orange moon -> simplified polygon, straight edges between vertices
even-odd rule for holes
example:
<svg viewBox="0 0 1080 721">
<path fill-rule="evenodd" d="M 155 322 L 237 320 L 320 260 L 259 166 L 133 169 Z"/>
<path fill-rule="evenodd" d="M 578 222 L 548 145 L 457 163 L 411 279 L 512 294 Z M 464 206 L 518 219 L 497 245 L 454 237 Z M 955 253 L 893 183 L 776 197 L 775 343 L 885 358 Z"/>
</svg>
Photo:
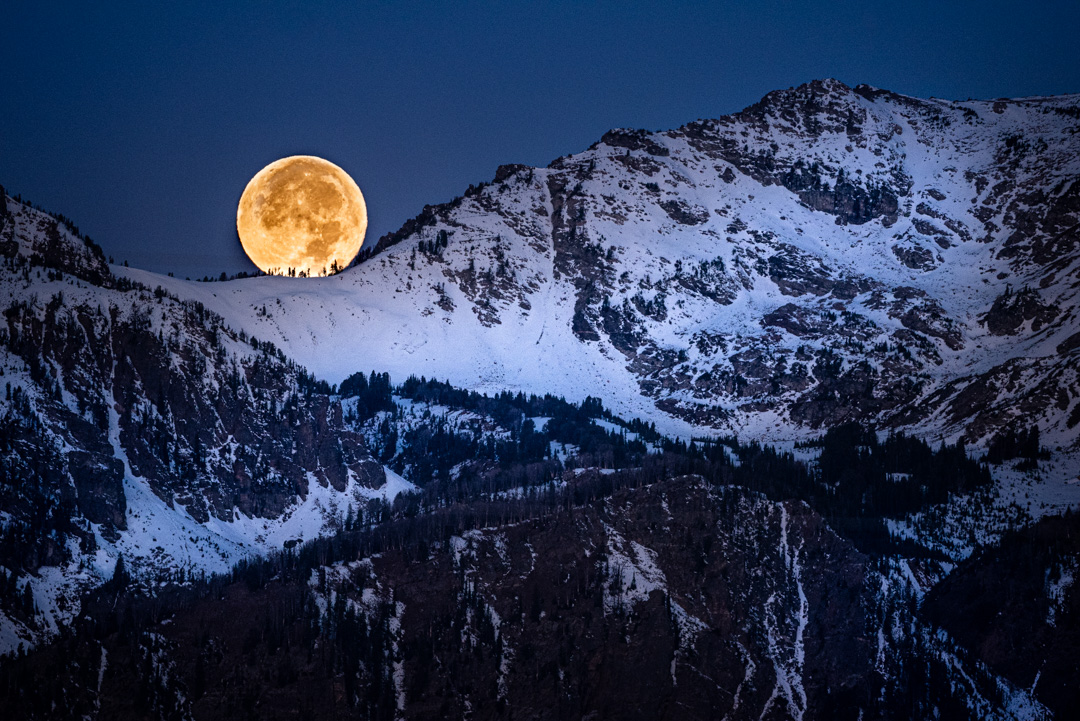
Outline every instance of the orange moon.
<svg viewBox="0 0 1080 721">
<path fill-rule="evenodd" d="M 237 230 L 246 255 L 264 272 L 277 275 L 316 276 L 330 274 L 333 268 L 343 269 L 354 259 L 363 242 L 367 226 L 366 204 L 358 186 L 344 170 L 329 161 L 313 156 L 289 156 L 267 165 L 250 180 L 241 197 L 237 212 Z"/>
</svg>

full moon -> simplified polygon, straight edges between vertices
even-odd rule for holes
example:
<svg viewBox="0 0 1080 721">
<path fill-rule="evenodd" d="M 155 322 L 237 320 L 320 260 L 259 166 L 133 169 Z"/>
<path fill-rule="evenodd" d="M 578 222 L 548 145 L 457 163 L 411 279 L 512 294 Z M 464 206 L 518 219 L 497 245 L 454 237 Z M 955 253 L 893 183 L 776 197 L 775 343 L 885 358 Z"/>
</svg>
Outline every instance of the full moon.
<svg viewBox="0 0 1080 721">
<path fill-rule="evenodd" d="M 358 186 L 344 170 L 329 161 L 313 156 L 289 156 L 269 164 L 253 177 L 244 190 L 237 211 L 237 231 L 246 254 L 263 272 L 280 275 L 313 276 L 325 275 L 344 268 L 354 259 L 362 244 L 367 226 L 366 204 Z"/>
</svg>

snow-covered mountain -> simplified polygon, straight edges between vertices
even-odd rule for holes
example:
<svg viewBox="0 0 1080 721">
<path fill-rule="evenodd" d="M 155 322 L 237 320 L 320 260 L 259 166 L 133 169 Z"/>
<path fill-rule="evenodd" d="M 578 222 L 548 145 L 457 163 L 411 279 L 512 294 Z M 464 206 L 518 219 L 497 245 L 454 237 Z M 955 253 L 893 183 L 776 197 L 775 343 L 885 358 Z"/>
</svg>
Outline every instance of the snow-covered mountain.
<svg viewBox="0 0 1080 721">
<path fill-rule="evenodd" d="M 825 642 L 805 665 L 807 628 L 858 646 L 859 679 L 849 705 L 867 710 L 882 702 L 869 687 L 919 657 L 972 716 L 1044 714 L 1038 695 L 1014 685 L 1026 670 L 1003 662 L 960 617 L 925 625 L 912 608 L 957 563 L 971 564 L 937 608 L 993 575 L 976 547 L 998 543 L 1009 528 L 1080 502 L 1080 96 L 961 102 L 922 100 L 827 80 L 773 93 L 741 113 L 664 132 L 613 130 L 590 148 L 541 168 L 501 166 L 494 180 L 421 214 L 378 242 L 351 269 L 329 278 L 257 278 L 200 284 L 109 264 L 70 222 L 0 192 L 0 383 L 0 654 L 48 638 L 79 613 L 82 594 L 113 576 L 119 557 L 144 590 L 226 570 L 235 563 L 363 522 L 395 539 L 392 577 L 372 595 L 351 561 L 313 564 L 345 584 L 312 583 L 297 619 L 351 595 L 399 633 L 425 634 L 439 618 L 400 620 L 394 593 L 456 592 L 463 559 L 510 533 L 542 497 L 601 523 L 591 530 L 554 524 L 543 540 L 553 555 L 564 544 L 582 567 L 595 563 L 582 545 L 601 544 L 620 570 L 613 585 L 608 562 L 594 590 L 602 618 L 642 606 L 672 632 L 671 686 L 702 683 L 693 638 L 729 631 L 728 614 L 742 623 L 735 646 L 700 644 L 725 658 L 732 689 L 746 673 L 741 715 L 820 716 L 838 673 Z M 1033 443 L 1022 463 L 997 464 L 976 487 L 925 488 L 914 465 L 854 473 L 858 504 L 830 505 L 850 489 L 815 487 L 816 452 L 793 444 L 848 422 L 986 449 Z M 789 450 L 773 478 L 735 505 L 720 488 L 752 447 L 712 446 L 715 477 L 669 483 L 669 466 L 705 464 L 684 445 L 665 452 L 657 430 L 686 438 L 732 433 Z M 656 556 L 656 524 L 676 492 L 700 496 L 716 507 L 724 554 L 678 543 Z M 1046 617 L 1071 632 L 1075 549 L 1043 559 L 1028 580 L 1055 612 L 1029 615 L 1000 633 L 1031 627 L 1050 638 Z M 531 535 L 518 574 L 465 587 L 450 614 L 521 613 L 521 583 L 561 584 L 562 571 L 538 580 Z M 618 510 L 593 492 L 629 459 L 650 482 Z M 711 578 L 719 601 L 694 598 L 701 559 L 745 570 L 736 580 Z M 834 597 L 850 582 L 860 599 L 845 601 L 866 624 L 843 625 Z M 1056 655 L 1053 660 L 1054 706 L 1065 705 L 1070 672 Z M 376 370 L 400 382 L 413 375 L 452 381 L 392 390 Z M 400 503 L 395 515 L 383 504 L 416 481 L 427 495 Z M 457 503 L 471 520 L 442 524 L 436 514 Z M 489 528 L 474 519 L 501 505 L 513 508 Z M 513 395 L 518 392 L 560 395 L 580 405 Z M 935 687 L 925 708 L 940 708 L 947 693 Z M 846 578 L 830 552 L 859 567 Z M 948 447 L 938 458 L 967 458 L 964 447 Z M 593 616 L 554 607 L 588 626 Z M 526 682 L 513 703 L 530 703 Z M 966 652 L 941 627 L 966 639 Z"/>
<path fill-rule="evenodd" d="M 980 443 L 1005 425 L 1038 423 L 1049 443 L 1076 452 L 1080 417 L 1078 278 L 1080 271 L 1080 96 L 958 102 L 917 99 L 827 79 L 772 94 L 740 113 L 663 132 L 614 130 L 584 152 L 560 158 L 545 168 L 502 166 L 494 179 L 448 204 L 427 208 L 398 232 L 382 238 L 363 262 L 339 276 L 314 280 L 265 278 L 208 285 L 153 279 L 180 297 L 198 299 L 235 326 L 272 341 L 320 378 L 337 383 L 358 366 L 443 377 L 468 388 L 600 396 L 625 415 L 659 416 L 663 429 L 684 434 L 713 427 L 762 438 L 789 438 L 848 419 Z M 148 274 L 130 270 L 130 277 L 149 283 Z"/>
<path fill-rule="evenodd" d="M 0 414 L 0 572 L 28 584 L 41 615 L 31 628 L 0 610 L 0 653 L 51 632 L 78 611 L 78 594 L 112 576 L 119 556 L 127 558 L 127 572 L 148 578 L 226 571 L 241 558 L 281 548 L 283 543 L 315 537 L 349 509 L 375 497 L 389 497 L 410 484 L 383 468 L 369 453 L 362 437 L 343 422 L 341 403 L 329 395 L 329 389 L 270 345 L 230 328 L 198 302 L 177 300 L 159 287 L 146 287 L 112 275 L 99 248 L 76 235 L 70 224 L 8 197 L 0 206 L 1 286 L 4 302 L 0 342 L 0 377 L 5 389 Z"/>
</svg>

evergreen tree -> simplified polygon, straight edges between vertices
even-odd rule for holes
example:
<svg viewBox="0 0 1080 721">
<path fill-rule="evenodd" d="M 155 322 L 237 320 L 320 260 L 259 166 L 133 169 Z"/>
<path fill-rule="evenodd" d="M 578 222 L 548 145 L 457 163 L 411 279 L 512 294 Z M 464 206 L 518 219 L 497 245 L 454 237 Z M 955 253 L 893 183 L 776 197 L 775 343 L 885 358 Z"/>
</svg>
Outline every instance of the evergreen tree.
<svg viewBox="0 0 1080 721">
<path fill-rule="evenodd" d="M 129 579 L 122 554 L 117 557 L 116 565 L 110 583 L 116 590 L 121 590 L 127 586 Z"/>
</svg>

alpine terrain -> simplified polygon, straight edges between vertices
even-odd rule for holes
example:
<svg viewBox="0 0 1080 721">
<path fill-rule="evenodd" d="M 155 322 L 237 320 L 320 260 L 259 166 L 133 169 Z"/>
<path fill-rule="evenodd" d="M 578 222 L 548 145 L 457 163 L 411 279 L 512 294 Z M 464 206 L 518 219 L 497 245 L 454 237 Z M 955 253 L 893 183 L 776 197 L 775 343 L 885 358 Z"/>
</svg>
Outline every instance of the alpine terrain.
<svg viewBox="0 0 1080 721">
<path fill-rule="evenodd" d="M 824 80 L 772 93 L 741 112 L 667 131 L 611 130 L 590 148 L 538 168 L 507 164 L 451 202 L 430 207 L 364 251 L 350 269 L 325 278 L 260 277 L 197 283 L 114 264 L 72 223 L 0 188 L 0 704 L 20 718 L 795 718 L 1064 718 L 1080 699 L 1080 542 L 1080 124 L 1080 95 L 954 103 Z"/>
</svg>

